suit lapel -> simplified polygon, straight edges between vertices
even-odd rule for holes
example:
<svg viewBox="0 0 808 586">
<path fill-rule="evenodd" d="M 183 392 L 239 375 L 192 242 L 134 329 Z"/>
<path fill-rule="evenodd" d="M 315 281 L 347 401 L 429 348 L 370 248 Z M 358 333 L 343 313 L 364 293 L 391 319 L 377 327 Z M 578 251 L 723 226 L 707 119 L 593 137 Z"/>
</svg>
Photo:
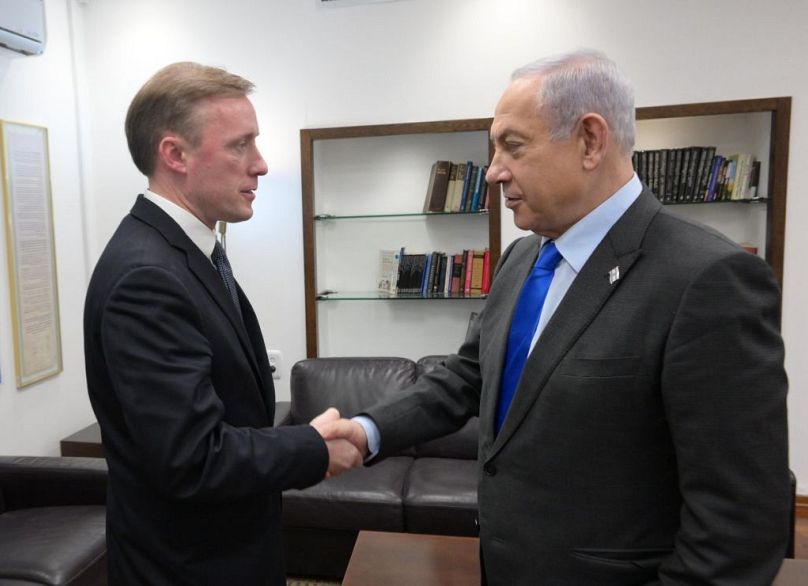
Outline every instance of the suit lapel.
<svg viewBox="0 0 808 586">
<path fill-rule="evenodd" d="M 157 206 L 141 195 L 137 200 L 131 211 L 132 215 L 145 222 L 162 234 L 170 245 L 184 252 L 190 270 L 202 284 L 231 323 L 247 356 L 260 384 L 264 387 L 264 378 L 257 362 L 254 350 L 243 322 L 215 268 L 211 262 L 174 221 Z M 242 290 L 238 288 L 240 300 L 245 300 Z M 251 310 L 250 315 L 255 319 Z"/>
<path fill-rule="evenodd" d="M 487 455 L 488 459 L 496 454 L 516 431 L 537 399 L 555 368 L 612 295 L 622 284 L 624 278 L 641 254 L 641 243 L 650 221 L 662 206 L 647 188 L 612 228 L 596 248 L 572 284 L 539 338 L 533 351 L 528 358 L 511 406 L 502 427 Z M 506 329 L 502 339 L 502 349 L 497 376 L 501 378 L 501 373 L 508 333 Z M 493 425 L 494 408 L 489 405 L 486 418 L 486 425 Z M 620 278 L 614 279 L 615 266 L 619 271 Z M 496 397 L 487 399 L 496 403 Z M 514 297 L 511 314 L 516 303 Z M 495 385 L 499 392 L 499 381 Z"/>
<path fill-rule="evenodd" d="M 480 410 L 481 439 L 484 449 L 489 448 L 494 438 L 494 422 L 511 321 L 524 283 L 534 264 L 538 255 L 541 239 L 535 235 L 530 235 L 518 241 L 506 251 L 501 260 L 486 305 L 485 328 L 484 335 L 490 340 L 488 346 L 492 349 L 490 358 L 485 361 L 492 366 L 488 366 L 484 375 L 486 389 L 491 392 L 482 392 Z"/>
</svg>

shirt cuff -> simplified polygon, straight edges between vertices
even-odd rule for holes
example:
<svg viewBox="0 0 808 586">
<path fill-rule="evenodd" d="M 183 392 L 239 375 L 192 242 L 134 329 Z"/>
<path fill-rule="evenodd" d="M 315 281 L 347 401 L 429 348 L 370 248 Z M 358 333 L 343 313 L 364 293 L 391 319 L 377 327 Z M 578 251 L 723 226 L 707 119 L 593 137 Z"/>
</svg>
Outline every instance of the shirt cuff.
<svg viewBox="0 0 808 586">
<path fill-rule="evenodd" d="M 352 417 L 352 420 L 360 424 L 363 428 L 367 436 L 368 454 L 364 461 L 366 462 L 372 459 L 379 453 L 380 445 L 380 433 L 378 428 L 374 421 L 370 417 L 362 415 Z"/>
</svg>

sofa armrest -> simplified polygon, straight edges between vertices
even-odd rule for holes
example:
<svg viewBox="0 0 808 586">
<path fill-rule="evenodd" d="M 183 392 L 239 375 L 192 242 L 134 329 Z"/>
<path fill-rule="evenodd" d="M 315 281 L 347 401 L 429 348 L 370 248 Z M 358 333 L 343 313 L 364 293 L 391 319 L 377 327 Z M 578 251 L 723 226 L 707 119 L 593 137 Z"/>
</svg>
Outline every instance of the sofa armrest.
<svg viewBox="0 0 808 586">
<path fill-rule="evenodd" d="M 105 459 L 94 458 L 7 456 L 0 456 L 0 511 L 46 506 L 77 505 L 106 505 L 107 467 Z"/>
<path fill-rule="evenodd" d="M 275 409 L 274 424 L 275 427 L 292 424 L 291 411 L 291 401 L 276 401 Z"/>
</svg>

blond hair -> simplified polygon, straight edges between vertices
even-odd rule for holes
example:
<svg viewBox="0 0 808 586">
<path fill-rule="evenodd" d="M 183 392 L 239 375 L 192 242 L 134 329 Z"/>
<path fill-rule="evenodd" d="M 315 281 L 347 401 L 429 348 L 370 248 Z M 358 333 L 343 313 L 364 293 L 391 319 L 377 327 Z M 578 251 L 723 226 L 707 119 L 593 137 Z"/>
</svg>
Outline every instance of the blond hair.
<svg viewBox="0 0 808 586">
<path fill-rule="evenodd" d="M 157 146 L 165 132 L 175 132 L 196 147 L 201 139 L 201 129 L 195 114 L 197 105 L 204 100 L 215 97 L 239 97 L 248 95 L 254 88 L 254 83 L 220 68 L 207 66 L 192 62 L 177 62 L 162 68 L 145 83 L 132 100 L 126 116 L 125 130 L 130 153 L 137 168 L 148 177 L 154 172 Z"/>
</svg>

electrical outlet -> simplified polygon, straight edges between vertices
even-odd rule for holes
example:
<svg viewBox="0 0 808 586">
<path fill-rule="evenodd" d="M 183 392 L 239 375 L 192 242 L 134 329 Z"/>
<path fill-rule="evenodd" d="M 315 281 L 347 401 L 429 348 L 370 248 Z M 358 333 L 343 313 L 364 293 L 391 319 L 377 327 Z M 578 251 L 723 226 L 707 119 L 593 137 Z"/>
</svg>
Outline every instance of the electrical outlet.
<svg viewBox="0 0 808 586">
<path fill-rule="evenodd" d="M 282 354 L 280 350 L 268 349 L 268 357 L 270 365 L 272 372 L 272 376 L 275 381 L 281 379 L 282 369 Z"/>
</svg>

